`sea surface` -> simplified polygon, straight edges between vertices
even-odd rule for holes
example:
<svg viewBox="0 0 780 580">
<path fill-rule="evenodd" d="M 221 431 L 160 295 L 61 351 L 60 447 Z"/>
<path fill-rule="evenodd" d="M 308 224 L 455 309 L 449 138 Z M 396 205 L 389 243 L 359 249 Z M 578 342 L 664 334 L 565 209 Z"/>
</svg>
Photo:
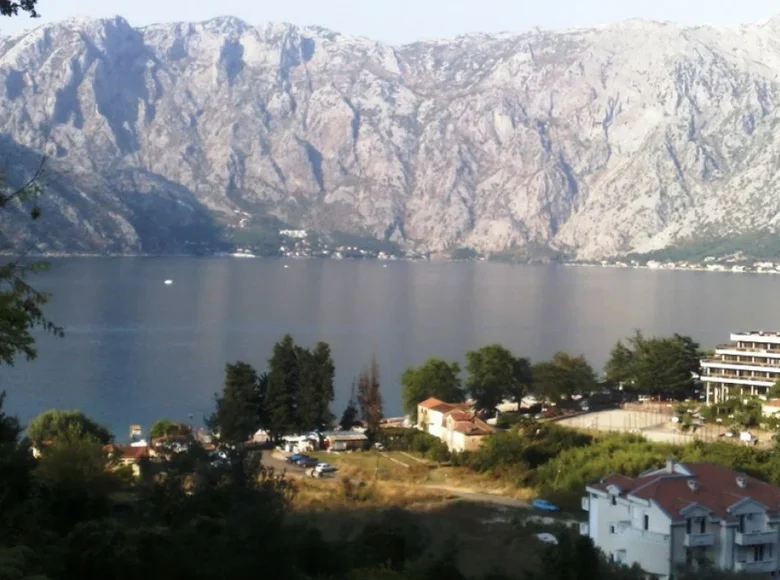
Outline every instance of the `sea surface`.
<svg viewBox="0 0 780 580">
<path fill-rule="evenodd" d="M 463 362 L 465 352 L 490 343 L 502 343 L 519 355 L 542 361 L 560 350 L 585 355 L 599 372 L 614 342 L 638 329 L 650 334 L 690 333 L 706 348 L 728 341 L 730 331 L 758 329 L 780 330 L 780 278 L 768 275 L 547 266 L 524 266 L 477 262 L 452 263 L 206 258 L 84 258 L 53 260 L 51 270 L 32 279 L 37 286 L 54 294 L 46 313 L 66 330 L 62 340 L 39 334 L 39 357 L 33 362 L 19 361 L 14 368 L 0 367 L 0 388 L 7 391 L 6 410 L 26 420 L 49 408 L 78 408 L 111 427 L 121 440 L 132 422 L 147 426 L 159 417 L 198 423 L 213 409 L 214 393 L 221 388 L 225 363 L 243 359 L 263 371 L 275 341 L 289 331 L 300 345 L 310 346 L 321 340 L 331 344 L 336 366 L 335 414 L 340 415 L 349 397 L 353 379 L 376 353 L 379 360 L 386 417 L 401 414 L 399 376 L 404 369 L 434 356 Z"/>
</svg>

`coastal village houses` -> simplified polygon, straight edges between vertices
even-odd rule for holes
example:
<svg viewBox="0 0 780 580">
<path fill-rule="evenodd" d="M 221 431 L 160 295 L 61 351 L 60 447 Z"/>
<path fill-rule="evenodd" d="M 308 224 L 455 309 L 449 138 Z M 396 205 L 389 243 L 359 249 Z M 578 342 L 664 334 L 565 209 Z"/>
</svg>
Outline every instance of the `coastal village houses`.
<svg viewBox="0 0 780 580">
<path fill-rule="evenodd" d="M 418 404 L 417 423 L 417 428 L 426 432 L 444 441 L 449 450 L 458 452 L 474 450 L 480 447 L 485 437 L 493 433 L 493 428 L 488 425 L 474 414 L 469 403 L 447 403 L 434 398 L 430 398 Z"/>
<path fill-rule="evenodd" d="M 635 478 L 614 474 L 596 484 L 587 486 L 587 496 L 582 498 L 582 508 L 588 512 L 588 522 L 580 525 L 581 532 L 589 536 L 598 547 L 613 560 L 630 565 L 636 563 L 652 577 L 664 580 L 671 580 L 678 566 L 707 560 L 723 569 L 754 574 L 758 577 L 780 577 L 780 489 L 722 466 L 707 463 L 681 464 L 669 458 L 664 468 L 649 471 Z"/>
</svg>

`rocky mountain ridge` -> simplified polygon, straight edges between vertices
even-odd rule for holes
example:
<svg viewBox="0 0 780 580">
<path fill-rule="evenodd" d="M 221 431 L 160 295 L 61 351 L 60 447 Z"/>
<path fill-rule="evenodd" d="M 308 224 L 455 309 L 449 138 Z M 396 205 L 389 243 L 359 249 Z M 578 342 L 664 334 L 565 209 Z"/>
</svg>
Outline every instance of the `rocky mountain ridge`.
<svg viewBox="0 0 780 580">
<path fill-rule="evenodd" d="M 237 212 L 276 217 L 293 226 L 360 233 L 434 251 L 470 246 L 486 252 L 550 250 L 588 259 L 654 250 L 696 239 L 776 230 L 780 214 L 780 143 L 775 137 L 780 119 L 780 18 L 749 26 L 717 28 L 634 21 L 606 27 L 519 34 L 477 34 L 395 47 L 322 29 L 273 24 L 254 27 L 234 18 L 134 28 L 119 17 L 99 20 L 68 20 L 0 41 L 0 149 L 12 182 L 31 168 L 38 153 L 49 155 L 50 184 L 56 194 L 43 197 L 44 221 L 32 228 L 14 211 L 1 217 L 0 226 L 9 240 L 52 251 L 169 251 L 218 237 L 219 223 L 237 227 Z"/>
</svg>

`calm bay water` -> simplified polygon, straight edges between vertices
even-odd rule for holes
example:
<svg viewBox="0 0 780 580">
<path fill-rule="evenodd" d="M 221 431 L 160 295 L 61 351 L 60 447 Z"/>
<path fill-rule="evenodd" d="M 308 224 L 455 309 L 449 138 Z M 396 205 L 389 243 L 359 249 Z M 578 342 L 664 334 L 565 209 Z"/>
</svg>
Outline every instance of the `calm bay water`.
<svg viewBox="0 0 780 580">
<path fill-rule="evenodd" d="M 221 388 L 224 363 L 242 359 L 262 370 L 276 340 L 289 331 L 298 343 L 309 346 L 320 339 L 331 344 L 337 369 L 335 412 L 339 416 L 349 396 L 351 382 L 375 352 L 379 359 L 386 415 L 400 414 L 399 376 L 403 369 L 433 356 L 462 361 L 465 351 L 497 341 L 534 360 L 548 358 L 558 350 L 584 354 L 599 370 L 615 341 L 639 328 L 649 334 L 690 333 L 706 347 L 727 341 L 730 330 L 780 329 L 779 278 L 741 274 L 508 265 L 484 263 L 427 263 L 350 261 L 165 258 L 56 259 L 51 270 L 35 279 L 37 286 L 55 293 L 46 313 L 67 331 L 64 340 L 41 335 L 39 359 L 0 369 L 0 388 L 8 391 L 7 409 L 25 420 L 48 408 L 80 408 L 124 437 L 131 422 L 147 425 L 159 417 L 200 422 L 213 406 L 213 393 Z"/>
</svg>

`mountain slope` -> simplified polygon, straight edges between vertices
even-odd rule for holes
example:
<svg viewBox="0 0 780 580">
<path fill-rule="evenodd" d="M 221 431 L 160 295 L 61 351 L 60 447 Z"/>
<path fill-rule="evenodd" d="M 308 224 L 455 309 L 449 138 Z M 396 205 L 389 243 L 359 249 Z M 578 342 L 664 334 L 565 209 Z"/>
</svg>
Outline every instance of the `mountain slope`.
<svg viewBox="0 0 780 580">
<path fill-rule="evenodd" d="M 48 154 L 66 174 L 57 215 L 64 216 L 84 194 L 94 201 L 64 242 L 48 241 L 65 249 L 166 249 L 170 225 L 188 226 L 178 241 L 214 231 L 206 212 L 229 224 L 238 209 L 314 229 L 359 232 L 433 250 L 469 245 L 488 252 L 538 245 L 589 258 L 656 249 L 700 236 L 725 236 L 776 227 L 780 210 L 777 133 L 780 59 L 780 21 L 730 28 L 695 27 L 635 21 L 601 28 L 508 35 L 474 35 L 394 47 L 321 29 L 275 24 L 253 27 L 232 17 L 135 29 L 121 18 L 102 20 L 69 20 L 0 42 L 0 130 L 18 146 Z M 20 228 L 15 237 L 31 237 Z"/>
</svg>

